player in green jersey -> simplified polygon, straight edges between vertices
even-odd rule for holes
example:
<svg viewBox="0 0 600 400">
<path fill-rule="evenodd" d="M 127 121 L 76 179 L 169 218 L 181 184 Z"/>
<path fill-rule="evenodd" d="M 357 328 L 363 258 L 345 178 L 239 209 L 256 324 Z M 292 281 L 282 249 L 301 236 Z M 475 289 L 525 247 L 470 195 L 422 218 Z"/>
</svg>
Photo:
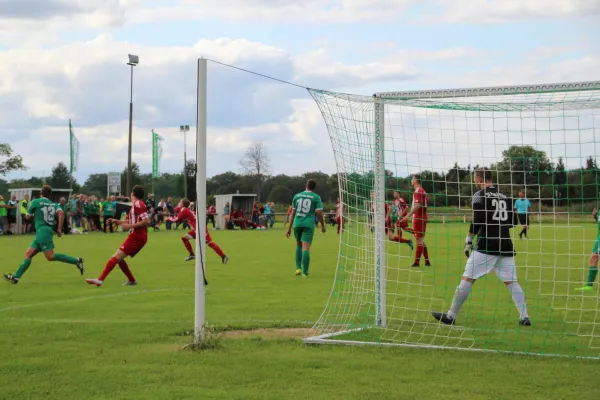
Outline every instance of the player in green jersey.
<svg viewBox="0 0 600 400">
<path fill-rule="evenodd" d="M 312 179 L 308 179 L 306 186 L 306 190 L 295 195 L 292 202 L 292 212 L 290 218 L 291 223 L 288 228 L 286 235 L 289 239 L 293 227 L 296 244 L 296 275 L 308 276 L 310 260 L 310 248 L 314 234 L 315 220 L 316 215 L 321 225 L 321 230 L 324 234 L 326 231 L 324 220 L 322 201 L 319 195 L 313 192 L 316 187 L 316 181 Z"/>
<path fill-rule="evenodd" d="M 581 291 L 592 291 L 594 283 L 598 274 L 598 263 L 600 256 L 600 222 L 598 219 L 598 212 L 595 207 L 592 212 L 592 215 L 597 222 L 598 226 L 598 230 L 596 239 L 592 250 L 592 254 L 590 255 L 588 276 L 586 285 L 580 288 L 574 290 Z"/>
<path fill-rule="evenodd" d="M 31 264 L 33 257 L 40 252 L 43 252 L 48 261 L 58 261 L 69 264 L 76 265 L 81 275 L 84 274 L 83 258 L 76 258 L 54 252 L 53 233 L 53 229 L 56 229 L 56 233 L 58 237 L 62 237 L 62 229 L 65 216 L 63 211 L 59 205 L 49 200 L 52 193 L 52 188 L 48 185 L 43 185 L 40 198 L 33 200 L 29 206 L 26 217 L 29 220 L 33 219 L 36 232 L 35 238 L 30 247 L 25 253 L 25 258 L 15 274 L 3 274 L 4 278 L 12 284 L 17 284 L 20 280 Z"/>
</svg>

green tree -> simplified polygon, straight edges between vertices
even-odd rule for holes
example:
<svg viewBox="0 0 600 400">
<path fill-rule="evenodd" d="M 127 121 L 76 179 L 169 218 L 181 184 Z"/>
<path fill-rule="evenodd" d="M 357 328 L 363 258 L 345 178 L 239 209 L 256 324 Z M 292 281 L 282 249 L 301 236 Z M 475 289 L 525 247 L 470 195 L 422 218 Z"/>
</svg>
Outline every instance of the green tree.
<svg viewBox="0 0 600 400">
<path fill-rule="evenodd" d="M 544 151 L 540 151 L 531 146 L 512 146 L 502 152 L 503 158 L 493 169 L 498 169 L 498 184 L 509 184 L 521 186 L 530 185 L 540 185 L 550 182 L 551 178 L 551 174 L 554 169 L 551 162 Z"/>
<path fill-rule="evenodd" d="M 140 168 L 138 164 L 133 161 L 131 165 L 132 173 L 132 186 L 134 185 L 143 184 L 141 177 Z M 121 174 L 121 185 L 122 191 L 126 191 L 127 185 L 127 168 L 126 166 Z M 125 193 L 121 193 L 126 196 L 130 196 L 130 193 Z"/>
<path fill-rule="evenodd" d="M 286 186 L 278 185 L 273 188 L 268 195 L 268 200 L 276 203 L 291 204 L 294 194 L 292 190 Z"/>
<path fill-rule="evenodd" d="M 48 178 L 47 183 L 54 188 L 59 189 L 63 189 L 70 188 L 72 182 L 75 183 L 75 180 L 67 167 L 63 162 L 59 162 L 56 166 L 52 168 L 52 172 L 50 177 Z"/>
<path fill-rule="evenodd" d="M 0 143 L 0 158 L 7 158 L 0 162 L 0 175 L 4 176 L 8 173 L 12 171 L 21 170 L 25 170 L 28 168 L 23 165 L 23 161 L 21 155 L 14 155 L 12 149 L 10 145 L 5 143 Z"/>
</svg>

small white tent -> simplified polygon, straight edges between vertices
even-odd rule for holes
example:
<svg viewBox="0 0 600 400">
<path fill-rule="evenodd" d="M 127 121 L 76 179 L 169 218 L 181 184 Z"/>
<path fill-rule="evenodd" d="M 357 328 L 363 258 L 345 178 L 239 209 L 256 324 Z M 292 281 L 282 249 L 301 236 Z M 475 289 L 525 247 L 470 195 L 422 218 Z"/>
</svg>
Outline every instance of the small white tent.
<svg viewBox="0 0 600 400">
<path fill-rule="evenodd" d="M 241 194 L 237 193 L 235 194 L 215 195 L 215 206 L 218 214 L 215 216 L 217 229 L 225 229 L 224 220 L 224 211 L 225 205 L 229 202 L 230 206 L 230 210 L 236 210 L 242 207 L 247 214 L 247 215 L 251 215 L 253 205 L 256 200 L 257 194 Z"/>
</svg>

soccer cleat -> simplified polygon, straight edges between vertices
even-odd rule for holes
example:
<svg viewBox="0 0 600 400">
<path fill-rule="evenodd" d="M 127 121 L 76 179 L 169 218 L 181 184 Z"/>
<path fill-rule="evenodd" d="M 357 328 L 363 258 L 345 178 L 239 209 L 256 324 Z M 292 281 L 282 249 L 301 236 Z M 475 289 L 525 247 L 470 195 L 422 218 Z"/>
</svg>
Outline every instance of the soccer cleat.
<svg viewBox="0 0 600 400">
<path fill-rule="evenodd" d="M 426 262 L 425 265 L 427 267 L 431 267 L 432 266 L 430 262 Z"/>
<path fill-rule="evenodd" d="M 420 268 L 420 264 L 419 263 L 415 263 L 411 265 L 411 267 L 418 268 Z"/>
<path fill-rule="evenodd" d="M 183 260 L 185 261 L 187 262 L 188 261 L 194 260 L 196 258 L 195 255 L 190 255 Z"/>
<path fill-rule="evenodd" d="M 412 249 L 410 250 L 414 250 L 414 245 L 412 239 L 409 239 L 408 243 L 407 241 L 408 246 Z"/>
<path fill-rule="evenodd" d="M 94 285 L 98 287 L 101 287 L 103 283 L 103 281 L 98 279 L 85 279 L 86 283 L 90 285 Z"/>
<path fill-rule="evenodd" d="M 526 317 L 528 318 L 524 318 L 519 321 L 519 325 L 524 326 L 532 326 L 530 318 Z"/>
<path fill-rule="evenodd" d="M 84 262 L 83 258 L 79 258 L 77 259 L 77 263 L 76 265 L 79 271 L 80 271 L 80 275 L 83 276 L 84 274 Z"/>
<path fill-rule="evenodd" d="M 11 283 L 12 284 L 18 284 L 19 280 L 20 279 L 15 277 L 11 274 L 3 274 L 4 279 Z"/>
<path fill-rule="evenodd" d="M 580 288 L 576 288 L 575 291 L 593 291 L 593 286 L 587 285 L 585 286 Z"/>
<path fill-rule="evenodd" d="M 122 285 L 125 286 L 136 286 L 138 284 L 137 281 L 127 281 Z"/>
<path fill-rule="evenodd" d="M 445 313 L 433 311 L 431 313 L 434 318 L 439 321 L 447 325 L 454 325 L 455 323 L 455 318 L 449 316 Z"/>
<path fill-rule="evenodd" d="M 302 270 L 300 269 L 296 269 L 295 274 L 296 276 L 300 276 L 302 274 Z"/>
<path fill-rule="evenodd" d="M 304 274 L 303 272 L 302 277 L 306 278 L 307 276 L 308 278 L 308 274 Z"/>
<path fill-rule="evenodd" d="M 228 263 L 229 257 L 226 255 L 225 254 L 222 258 L 222 262 L 225 266 Z"/>
</svg>

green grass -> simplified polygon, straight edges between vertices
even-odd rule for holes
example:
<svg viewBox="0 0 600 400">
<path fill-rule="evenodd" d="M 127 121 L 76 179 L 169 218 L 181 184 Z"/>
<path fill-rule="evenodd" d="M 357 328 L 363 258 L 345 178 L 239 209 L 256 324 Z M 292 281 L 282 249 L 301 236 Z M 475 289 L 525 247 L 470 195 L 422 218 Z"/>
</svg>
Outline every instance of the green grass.
<svg viewBox="0 0 600 400">
<path fill-rule="evenodd" d="M 38 256 L 22 281 L 17 286 L 0 285 L 0 370 L 3 380 L 0 399 L 311 399 L 466 399 L 597 399 L 598 361 L 419 349 L 303 345 L 298 335 L 253 333 L 224 335 L 219 341 L 219 348 L 197 352 L 182 351 L 191 338 L 181 334 L 193 328 L 194 266 L 183 261 L 185 254 L 178 232 L 151 233 L 147 248 L 129 263 L 140 283 L 138 287 L 122 287 L 123 276 L 117 268 L 102 288 L 87 287 L 73 266 L 49 263 Z M 257 328 L 309 328 L 319 318 L 328 300 L 337 261 L 338 238 L 333 231 L 315 236 L 310 277 L 305 279 L 294 277 L 293 241 L 285 239 L 282 228 L 270 231 L 212 232 L 213 238 L 232 258 L 227 266 L 208 248 L 207 321 L 218 330 L 236 331 Z M 461 224 L 433 225 L 439 239 L 432 241 L 434 270 L 422 276 L 441 287 L 425 286 L 423 294 L 450 301 L 465 259 L 460 258 L 465 227 Z M 96 277 L 125 235 L 92 234 L 85 236 L 71 236 L 56 240 L 57 251 L 86 258 L 86 277 Z M 1 237 L 3 272 L 14 272 L 32 237 Z M 582 278 L 589 241 L 574 238 L 578 256 L 568 259 L 576 267 L 568 279 Z M 481 300 L 474 289 L 474 301 L 465 312 L 482 320 L 497 310 L 472 306 Z M 388 261 L 395 271 L 402 271 L 406 257 L 391 254 Z M 552 243 L 544 244 L 542 258 L 555 265 Z M 532 292 L 538 288 L 542 294 L 547 287 L 531 285 L 526 288 L 535 305 L 542 305 Z M 530 253 L 542 253 L 534 240 L 517 246 L 530 246 Z M 526 271 L 532 282 L 543 281 L 534 269 Z M 390 310 L 392 320 L 400 318 L 402 305 Z M 497 298 L 508 311 L 510 298 Z M 410 284 L 416 292 L 420 277 Z M 402 292 L 390 284 L 388 291 Z M 474 319 L 466 324 L 476 326 Z M 391 276 L 394 283 L 402 280 Z"/>
</svg>

